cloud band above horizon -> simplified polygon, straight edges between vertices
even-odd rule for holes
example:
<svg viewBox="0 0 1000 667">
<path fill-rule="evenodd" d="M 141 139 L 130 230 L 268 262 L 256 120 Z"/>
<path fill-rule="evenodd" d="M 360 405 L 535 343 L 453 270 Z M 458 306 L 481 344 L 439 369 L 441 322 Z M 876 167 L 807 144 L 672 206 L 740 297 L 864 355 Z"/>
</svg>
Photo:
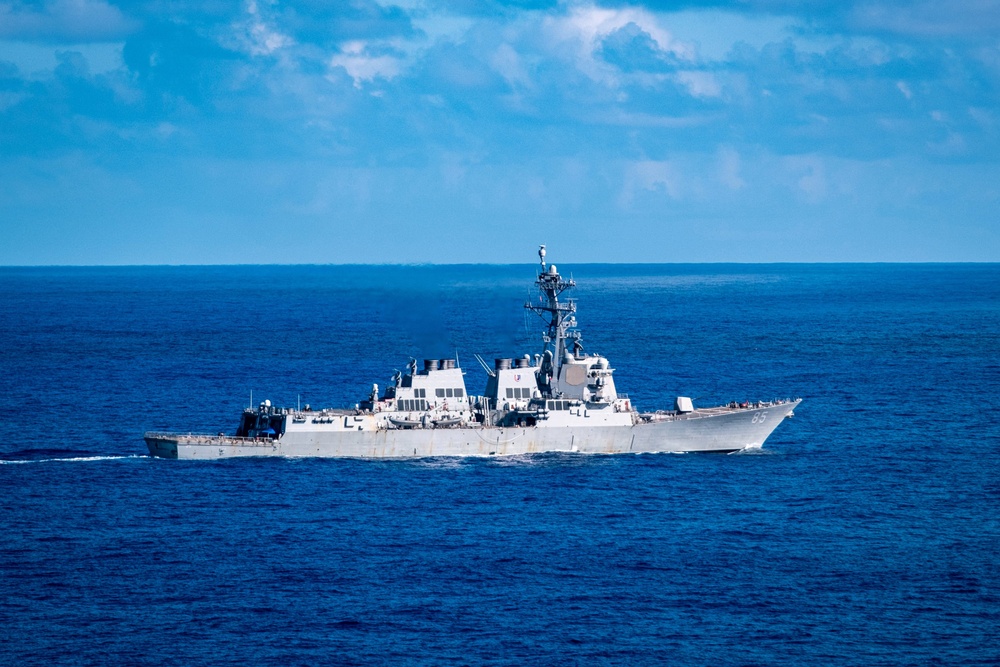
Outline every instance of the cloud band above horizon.
<svg viewBox="0 0 1000 667">
<path fill-rule="evenodd" d="M 523 261 L 536 243 L 547 242 L 575 261 L 999 261 L 1000 1 L 962 0 L 953 3 L 841 2 L 796 3 L 779 1 L 648 3 L 360 1 L 350 3 L 120 4 L 96 0 L 55 0 L 48 2 L 0 2 L 0 217 L 1 264 L 259 263 Z"/>
</svg>

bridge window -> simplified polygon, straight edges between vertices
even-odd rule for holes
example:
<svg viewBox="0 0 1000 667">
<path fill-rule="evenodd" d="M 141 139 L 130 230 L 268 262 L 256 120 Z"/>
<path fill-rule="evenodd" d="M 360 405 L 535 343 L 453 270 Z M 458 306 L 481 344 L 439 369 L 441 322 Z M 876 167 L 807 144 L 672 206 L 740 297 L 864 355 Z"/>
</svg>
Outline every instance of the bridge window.
<svg viewBox="0 0 1000 667">
<path fill-rule="evenodd" d="M 461 388 L 455 388 L 454 393 L 455 397 L 462 398 L 464 395 L 464 390 Z"/>
<path fill-rule="evenodd" d="M 442 388 L 437 388 L 435 391 L 436 396 L 439 397 L 445 397 L 445 390 Z"/>
<path fill-rule="evenodd" d="M 507 398 L 513 398 L 514 396 L 514 392 L 513 388 L 508 387 L 507 389 L 506 387 L 506 394 Z"/>
</svg>

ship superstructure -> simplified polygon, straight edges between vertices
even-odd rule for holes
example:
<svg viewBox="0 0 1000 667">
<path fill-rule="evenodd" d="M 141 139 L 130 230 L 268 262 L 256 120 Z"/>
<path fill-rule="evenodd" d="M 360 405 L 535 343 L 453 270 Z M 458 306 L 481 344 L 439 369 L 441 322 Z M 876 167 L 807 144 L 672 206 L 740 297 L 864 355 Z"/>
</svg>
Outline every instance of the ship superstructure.
<svg viewBox="0 0 1000 667">
<path fill-rule="evenodd" d="M 245 410 L 234 435 L 207 435 L 149 432 L 144 435 L 151 455 L 168 458 L 213 459 L 235 456 L 302 456 L 384 458 L 444 456 L 495 456 L 557 451 L 593 453 L 731 451 L 760 447 L 777 425 L 794 410 L 800 400 L 731 404 L 712 408 L 695 408 L 689 398 L 677 397 L 673 409 L 640 414 L 627 396 L 618 394 L 609 360 L 598 354 L 584 354 L 575 316 L 576 302 L 559 298 L 576 284 L 560 275 L 555 265 L 547 264 L 545 246 L 539 249 L 538 300 L 524 305 L 546 321 L 540 354 L 496 359 L 492 368 L 477 356 L 489 375 L 483 395 L 469 396 L 457 359 L 425 359 L 421 369 L 413 359 L 381 394 L 376 383 L 367 397 L 352 409 L 280 408 L 266 401 Z"/>
</svg>

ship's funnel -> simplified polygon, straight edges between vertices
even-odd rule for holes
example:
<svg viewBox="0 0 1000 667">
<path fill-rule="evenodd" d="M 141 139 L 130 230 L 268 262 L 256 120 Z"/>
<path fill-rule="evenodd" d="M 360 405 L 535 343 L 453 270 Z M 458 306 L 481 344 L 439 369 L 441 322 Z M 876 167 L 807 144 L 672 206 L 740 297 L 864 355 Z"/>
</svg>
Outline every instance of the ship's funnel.
<svg viewBox="0 0 1000 667">
<path fill-rule="evenodd" d="M 424 359 L 424 370 L 429 372 L 430 371 L 439 370 L 439 361 L 436 359 Z"/>
</svg>

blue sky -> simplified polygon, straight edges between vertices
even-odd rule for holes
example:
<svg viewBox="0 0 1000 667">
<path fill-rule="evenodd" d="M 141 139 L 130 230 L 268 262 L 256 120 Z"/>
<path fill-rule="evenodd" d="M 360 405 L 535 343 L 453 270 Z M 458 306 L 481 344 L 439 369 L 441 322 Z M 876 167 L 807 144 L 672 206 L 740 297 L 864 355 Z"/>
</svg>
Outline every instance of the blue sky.
<svg viewBox="0 0 1000 667">
<path fill-rule="evenodd" d="M 554 262 L 1000 261 L 1000 0 L 853 0 L 624 3 L 442 0 L 269 2 L 56 0 L 0 2 L 0 264 L 90 264 L 532 262 L 537 243 L 547 243 Z"/>
</svg>

